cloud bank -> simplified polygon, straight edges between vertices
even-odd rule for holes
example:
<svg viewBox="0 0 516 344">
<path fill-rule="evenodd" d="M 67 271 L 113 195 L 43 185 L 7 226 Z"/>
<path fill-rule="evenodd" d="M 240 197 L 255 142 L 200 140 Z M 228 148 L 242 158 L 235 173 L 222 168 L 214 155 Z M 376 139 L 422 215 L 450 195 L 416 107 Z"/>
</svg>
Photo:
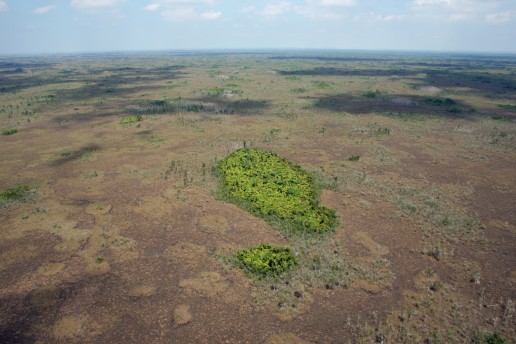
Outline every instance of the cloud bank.
<svg viewBox="0 0 516 344">
<path fill-rule="evenodd" d="M 72 0 L 71 2 L 71 6 L 76 8 L 83 9 L 94 9 L 108 7 L 112 7 L 116 6 L 119 2 L 119 0 Z"/>
<path fill-rule="evenodd" d="M 0 12 L 5 11 L 8 9 L 7 3 L 4 1 L 0 0 Z"/>
<path fill-rule="evenodd" d="M 47 5 L 49 6 L 40 7 L 33 10 L 33 13 L 36 14 L 45 14 L 56 8 L 56 5 Z"/>
</svg>

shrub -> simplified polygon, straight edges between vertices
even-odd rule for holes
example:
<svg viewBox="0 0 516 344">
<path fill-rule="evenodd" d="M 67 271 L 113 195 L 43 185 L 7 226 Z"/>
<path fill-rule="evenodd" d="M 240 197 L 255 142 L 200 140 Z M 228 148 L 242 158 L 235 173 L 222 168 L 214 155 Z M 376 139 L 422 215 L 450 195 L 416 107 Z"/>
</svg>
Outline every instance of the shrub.
<svg viewBox="0 0 516 344">
<path fill-rule="evenodd" d="M 29 200 L 34 193 L 31 186 L 27 184 L 19 184 L 1 191 L 0 194 L 0 206 L 6 206 L 14 202 L 20 202 L 24 201 Z"/>
<path fill-rule="evenodd" d="M 312 81 L 312 83 L 316 88 L 325 89 L 329 88 L 331 87 L 330 83 L 324 81 L 314 80 L 316 81 Z"/>
<path fill-rule="evenodd" d="M 371 90 L 370 90 L 363 94 L 363 97 L 368 98 L 376 98 L 376 96 L 377 96 L 379 92 L 377 91 L 375 92 Z"/>
<path fill-rule="evenodd" d="M 491 118 L 494 120 L 505 122 L 509 122 L 510 120 L 510 118 L 506 116 L 502 115 L 493 115 Z"/>
<path fill-rule="evenodd" d="M 498 104 L 498 107 L 509 110 L 516 111 L 516 105 L 506 104 Z"/>
<path fill-rule="evenodd" d="M 120 122 L 122 124 L 127 124 L 139 122 L 142 120 L 142 116 L 141 115 L 137 115 L 135 116 L 131 116 L 122 118 Z"/>
<path fill-rule="evenodd" d="M 295 165 L 273 153 L 255 148 L 241 148 L 219 162 L 218 167 L 222 183 L 221 191 L 224 198 L 272 222 L 279 222 L 280 227 L 311 233 L 321 233 L 333 230 L 337 224 L 337 218 L 334 210 L 319 206 L 316 199 L 317 191 L 312 177 L 299 166 Z"/>
<path fill-rule="evenodd" d="M 350 161 L 354 161 L 352 162 L 357 161 L 361 158 L 360 157 L 359 155 L 351 155 L 348 159 Z"/>
<path fill-rule="evenodd" d="M 204 110 L 207 110 L 203 104 L 198 102 L 188 102 L 184 101 L 180 98 L 170 102 L 163 100 L 158 100 L 142 102 L 141 104 L 136 107 L 129 109 L 130 112 L 134 114 L 161 114 L 183 112 L 200 112 Z"/>
<path fill-rule="evenodd" d="M 279 275 L 293 268 L 298 263 L 296 259 L 289 248 L 285 247 L 279 247 L 268 244 L 261 244 L 251 248 L 238 251 L 235 257 L 240 267 L 248 273 L 261 277 Z"/>
<path fill-rule="evenodd" d="M 379 136 L 386 135 L 390 135 L 390 130 L 389 128 L 385 128 L 381 127 L 376 130 L 375 134 Z"/>
<path fill-rule="evenodd" d="M 16 129 L 7 129 L 3 131 L 2 130 L 2 135 L 13 135 L 17 133 L 19 131 Z"/>
<path fill-rule="evenodd" d="M 457 105 L 457 104 L 453 99 L 449 98 L 441 99 L 443 98 L 427 98 L 423 101 L 428 104 L 438 106 L 450 106 Z"/>
<path fill-rule="evenodd" d="M 213 87 L 208 90 L 208 94 L 211 96 L 218 96 L 224 93 L 225 89 L 221 87 L 216 87 L 218 86 L 214 87 Z"/>
<path fill-rule="evenodd" d="M 496 333 L 481 333 L 477 335 L 474 341 L 475 344 L 507 344 L 508 342 L 504 337 L 499 334 L 495 332 Z"/>
</svg>

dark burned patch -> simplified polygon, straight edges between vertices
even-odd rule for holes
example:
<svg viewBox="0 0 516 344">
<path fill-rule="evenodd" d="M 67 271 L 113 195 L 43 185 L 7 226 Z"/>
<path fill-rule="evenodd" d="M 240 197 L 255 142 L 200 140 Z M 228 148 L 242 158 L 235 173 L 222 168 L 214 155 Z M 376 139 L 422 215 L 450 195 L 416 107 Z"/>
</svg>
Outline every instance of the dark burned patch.
<svg viewBox="0 0 516 344">
<path fill-rule="evenodd" d="M 119 288 L 120 280 L 112 275 L 107 275 L 98 277 L 82 278 L 76 281 L 43 286 L 35 288 L 26 294 L 4 297 L 0 301 L 4 316 L 0 317 L 0 342 L 8 344 L 13 343 L 34 343 L 35 339 L 50 342 L 56 341 L 50 330 L 58 320 L 68 313 L 79 315 L 87 311 L 94 304 L 103 300 L 104 304 L 109 304 L 109 300 L 105 296 L 114 288 Z"/>
<path fill-rule="evenodd" d="M 366 61 L 370 62 L 383 61 L 389 61 L 393 59 L 377 57 L 357 56 L 344 57 L 334 56 L 327 56 L 305 55 L 290 55 L 288 56 L 273 56 L 268 59 L 275 60 L 312 60 L 321 61 L 344 62 L 359 62 Z"/>
<path fill-rule="evenodd" d="M 377 76 L 414 76 L 422 72 L 421 71 L 415 70 L 400 69 L 396 68 L 388 69 L 351 69 L 328 67 L 318 67 L 313 69 L 287 70 L 282 70 L 278 71 L 279 74 L 287 76 L 368 76 L 372 77 Z"/>
<path fill-rule="evenodd" d="M 81 159 L 88 160 L 93 152 L 99 151 L 102 148 L 96 144 L 90 144 L 73 151 L 64 151 L 60 153 L 60 157 L 52 162 L 52 166 L 60 166 L 73 161 Z"/>
<path fill-rule="evenodd" d="M 13 253 L 8 257 L 4 256 L 2 263 L 7 263 L 7 266 L 1 266 L 5 269 L 0 272 L 1 285 L 9 285 L 13 283 L 27 271 L 35 271 L 38 266 L 48 257 L 53 254 L 50 248 L 59 242 L 56 236 L 33 231 L 28 233 L 21 239 L 4 240 L 0 244 L 0 253 L 5 254 Z M 16 268 L 9 266 L 9 260 L 15 263 Z M 22 253 L 19 257 L 16 253 Z"/>
<path fill-rule="evenodd" d="M 144 101 L 137 104 L 128 106 L 128 111 L 133 114 L 164 115 L 179 113 L 204 113 L 227 114 L 259 114 L 270 106 L 270 102 L 263 100 L 241 99 L 232 101 L 220 98 L 208 97 L 194 99 L 185 99 L 179 98 L 171 101 L 163 100 Z"/>
<path fill-rule="evenodd" d="M 459 118 L 468 118 L 473 114 L 474 110 L 462 102 L 448 98 L 399 95 L 384 94 L 378 92 L 371 96 L 367 93 L 362 96 L 356 96 L 349 94 L 339 94 L 318 98 L 308 98 L 313 100 L 313 107 L 320 108 L 337 112 L 347 112 L 353 114 L 362 114 L 375 112 L 381 114 L 394 115 L 398 113 L 404 113 L 423 114 L 442 117 Z"/>
<path fill-rule="evenodd" d="M 460 72 L 436 70 L 427 70 L 422 72 L 426 73 L 425 82 L 436 87 L 443 88 L 464 87 L 474 89 L 478 94 L 497 96 L 495 95 L 515 93 L 516 88 L 516 82 L 513 75 L 509 74 L 497 73 L 475 72 L 468 71 Z M 418 85 L 417 81 L 412 85 Z"/>
</svg>

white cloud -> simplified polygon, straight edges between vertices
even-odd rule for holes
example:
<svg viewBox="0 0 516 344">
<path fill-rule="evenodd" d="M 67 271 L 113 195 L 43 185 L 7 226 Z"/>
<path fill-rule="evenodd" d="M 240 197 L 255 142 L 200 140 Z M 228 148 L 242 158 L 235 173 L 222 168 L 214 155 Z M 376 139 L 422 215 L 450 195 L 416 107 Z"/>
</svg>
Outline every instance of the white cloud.
<svg viewBox="0 0 516 344">
<path fill-rule="evenodd" d="M 324 7 L 304 6 L 299 6 L 294 9 L 295 13 L 308 18 L 313 19 L 325 19 L 336 20 L 341 19 L 344 17 L 343 13 L 336 12 Z"/>
<path fill-rule="evenodd" d="M 118 0 L 72 0 L 71 2 L 71 6 L 74 7 L 84 9 L 91 9 L 107 7 L 112 7 L 116 5 L 120 1 Z"/>
<path fill-rule="evenodd" d="M 292 5 L 288 2 L 283 1 L 276 4 L 269 4 L 264 7 L 262 11 L 259 12 L 261 16 L 268 17 L 275 17 L 282 14 L 289 12 L 293 9 Z"/>
<path fill-rule="evenodd" d="M 357 3 L 356 2 L 355 0 L 308 0 L 305 2 L 309 5 L 314 6 L 353 6 Z"/>
<path fill-rule="evenodd" d="M 496 13 L 496 10 L 502 5 L 504 1 L 462 0 L 413 0 L 409 7 L 413 16 L 419 20 L 432 20 L 430 21 L 442 20 L 450 22 L 477 21 L 483 18 L 487 19 L 486 13 Z"/>
<path fill-rule="evenodd" d="M 273 19 L 289 13 L 298 15 L 313 19 L 341 19 L 349 15 L 340 8 L 345 7 L 352 7 L 357 4 L 357 0 L 305 0 L 298 4 L 283 0 L 278 2 L 270 3 L 259 9 L 253 6 L 245 7 L 240 10 L 243 13 L 253 13 L 268 19 Z"/>
<path fill-rule="evenodd" d="M 56 8 L 56 5 L 47 5 L 49 6 L 40 7 L 33 10 L 33 13 L 36 14 L 45 14 L 52 10 Z"/>
<path fill-rule="evenodd" d="M 250 7 L 245 7 L 241 9 L 241 12 L 244 13 L 256 13 L 257 11 L 255 7 L 253 6 L 248 6 Z"/>
<path fill-rule="evenodd" d="M 176 7 L 193 7 L 213 4 L 215 2 L 212 0 L 155 0 L 148 4 L 145 8 L 154 8 L 155 6 L 167 8 Z"/>
<path fill-rule="evenodd" d="M 485 17 L 486 22 L 493 24 L 501 24 L 506 23 L 510 21 L 512 17 L 512 13 L 509 11 L 505 12 L 488 14 Z"/>
<path fill-rule="evenodd" d="M 161 4 L 156 3 L 152 3 L 147 5 L 144 7 L 145 10 L 150 11 L 155 11 L 161 7 Z"/>
<path fill-rule="evenodd" d="M 214 20 L 220 18 L 222 14 L 222 12 L 218 11 L 207 11 L 209 12 L 204 12 L 200 14 L 200 16 L 202 19 L 209 20 Z"/>
<path fill-rule="evenodd" d="M 451 6 L 458 2 L 455 0 L 416 0 L 412 2 L 414 3 L 413 4 L 417 6 L 425 6 L 440 5 Z"/>
<path fill-rule="evenodd" d="M 160 10 L 160 14 L 166 19 L 172 21 L 182 21 L 190 19 L 198 19 L 211 20 L 218 19 L 222 14 L 222 12 L 212 10 L 200 12 L 200 7 L 212 5 L 215 0 L 153 0 L 144 7 L 144 10 L 151 11 L 155 11 Z"/>
<path fill-rule="evenodd" d="M 5 11 L 8 9 L 8 6 L 6 2 L 2 0 L 0 0 L 0 12 Z"/>
<path fill-rule="evenodd" d="M 354 19 L 360 21 L 366 20 L 376 22 L 390 22 L 403 20 L 407 17 L 406 16 L 402 14 L 393 15 L 393 14 L 389 15 L 385 15 L 373 12 L 370 12 L 366 14 L 359 14 L 354 16 Z"/>
<path fill-rule="evenodd" d="M 197 14 L 193 8 L 187 7 L 180 7 L 182 8 L 169 9 L 163 10 L 162 14 L 167 20 L 176 21 L 181 21 L 194 18 L 197 17 Z"/>
</svg>

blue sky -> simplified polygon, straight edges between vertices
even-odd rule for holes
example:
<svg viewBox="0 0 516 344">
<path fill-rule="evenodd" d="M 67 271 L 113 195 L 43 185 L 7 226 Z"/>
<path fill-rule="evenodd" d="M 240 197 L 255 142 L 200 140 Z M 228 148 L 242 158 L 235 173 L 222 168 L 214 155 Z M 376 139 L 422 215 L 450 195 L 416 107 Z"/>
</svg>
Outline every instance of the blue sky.
<svg viewBox="0 0 516 344">
<path fill-rule="evenodd" d="M 153 50 L 202 49 L 255 49 L 278 48 L 320 49 L 417 50 L 496 52 L 516 52 L 516 0 L 293 0 L 269 0 L 261 1 L 227 0 L 0 0 L 0 54 L 23 53 L 41 53 Z"/>
</svg>

